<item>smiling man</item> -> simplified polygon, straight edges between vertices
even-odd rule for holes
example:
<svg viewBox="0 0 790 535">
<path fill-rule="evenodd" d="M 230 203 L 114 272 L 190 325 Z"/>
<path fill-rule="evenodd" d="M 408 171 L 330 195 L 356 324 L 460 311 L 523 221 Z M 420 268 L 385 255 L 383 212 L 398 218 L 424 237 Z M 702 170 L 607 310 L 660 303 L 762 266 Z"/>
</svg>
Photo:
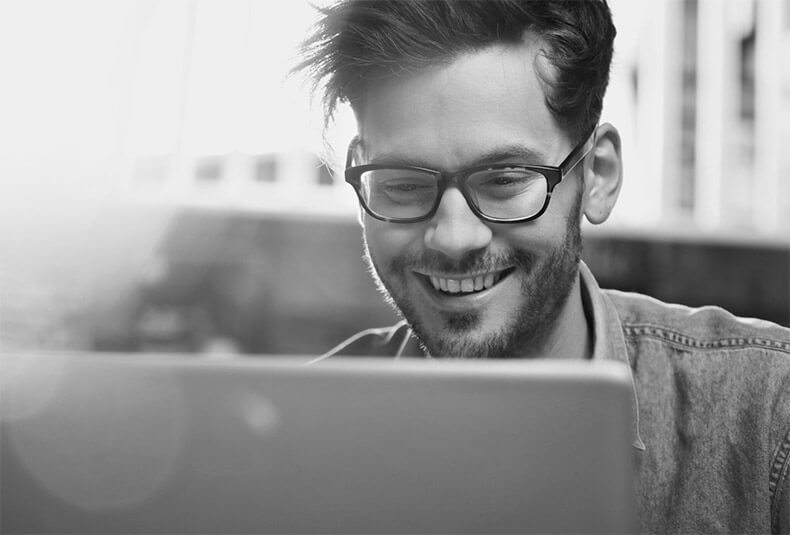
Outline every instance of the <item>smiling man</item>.
<svg viewBox="0 0 790 535">
<path fill-rule="evenodd" d="M 617 359 L 631 366 L 637 400 L 634 446 L 639 453 L 639 498 L 641 527 L 647 532 L 790 532 L 790 331 L 771 323 L 737 318 L 716 307 L 693 309 L 663 303 L 640 295 L 601 290 L 581 258 L 581 218 L 598 225 L 607 219 L 617 199 L 623 174 L 619 133 L 611 124 L 598 124 L 610 66 L 615 29 L 605 1 L 431 0 L 351 1 L 326 8 L 314 35 L 305 42 L 305 68 L 323 88 L 328 121 L 338 101 L 351 103 L 359 133 L 349 145 L 345 177 L 358 196 L 367 263 L 379 287 L 404 320 L 392 327 L 364 330 L 320 358 L 342 355 L 412 356 L 440 358 L 510 358 Z"/>
<path fill-rule="evenodd" d="M 476 357 L 534 357 L 552 355 L 579 358 L 589 356 L 589 344 L 578 279 L 580 243 L 579 208 L 601 212 L 603 187 L 607 195 L 615 195 L 619 181 L 617 132 L 605 125 L 576 143 L 558 124 L 544 102 L 542 84 L 534 65 L 544 62 L 537 39 L 520 42 L 493 45 L 478 53 L 461 55 L 451 62 L 416 74 L 373 84 L 356 108 L 360 133 L 351 148 L 350 161 L 367 162 L 364 166 L 348 169 L 366 212 L 364 226 L 367 257 L 382 287 L 408 320 L 411 328 L 430 354 Z M 607 175 L 591 179 L 587 193 L 580 178 L 583 171 L 593 172 L 586 158 L 593 151 L 610 162 Z M 543 209 L 549 197 L 547 177 L 531 164 L 556 164 L 567 162 L 558 172 L 563 179 L 551 193 L 551 202 Z M 581 338 L 562 335 L 569 332 L 582 333 Z"/>
</svg>

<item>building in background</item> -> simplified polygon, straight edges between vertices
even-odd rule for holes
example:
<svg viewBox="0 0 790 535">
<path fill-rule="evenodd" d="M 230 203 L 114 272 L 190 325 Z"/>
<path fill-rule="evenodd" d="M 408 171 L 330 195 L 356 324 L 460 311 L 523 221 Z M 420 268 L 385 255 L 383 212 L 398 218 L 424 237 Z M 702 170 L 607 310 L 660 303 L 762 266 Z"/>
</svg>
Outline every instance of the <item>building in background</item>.
<svg viewBox="0 0 790 535">
<path fill-rule="evenodd" d="M 781 240 L 790 234 L 790 69 L 790 62 L 781 60 L 790 53 L 790 3 L 786 0 L 674 0 L 663 2 L 642 2 L 638 9 L 644 9 L 641 37 L 628 57 L 633 79 L 636 167 L 649 175 L 645 187 L 656 204 L 647 213 L 657 215 L 657 222 L 669 226 L 679 225 L 700 231 L 734 234 L 741 238 L 765 235 Z"/>
</svg>

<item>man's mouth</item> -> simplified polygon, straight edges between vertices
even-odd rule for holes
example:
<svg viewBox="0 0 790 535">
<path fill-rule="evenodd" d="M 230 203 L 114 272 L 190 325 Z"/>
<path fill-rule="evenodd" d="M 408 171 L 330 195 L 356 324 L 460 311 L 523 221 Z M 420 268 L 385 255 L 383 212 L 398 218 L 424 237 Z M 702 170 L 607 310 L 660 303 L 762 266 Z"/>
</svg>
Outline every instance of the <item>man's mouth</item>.
<svg viewBox="0 0 790 535">
<path fill-rule="evenodd" d="M 481 292 L 493 287 L 513 271 L 513 267 L 502 270 L 473 276 L 461 277 L 455 277 L 436 275 L 421 274 L 424 280 L 428 281 L 435 290 L 446 294 L 455 295 L 466 295 Z"/>
</svg>

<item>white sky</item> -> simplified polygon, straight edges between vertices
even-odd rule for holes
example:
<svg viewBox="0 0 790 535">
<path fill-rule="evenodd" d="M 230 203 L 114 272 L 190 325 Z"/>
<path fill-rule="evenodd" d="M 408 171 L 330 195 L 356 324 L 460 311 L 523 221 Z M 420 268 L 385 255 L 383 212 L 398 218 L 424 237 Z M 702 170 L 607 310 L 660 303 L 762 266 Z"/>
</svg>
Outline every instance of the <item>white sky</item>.
<svg viewBox="0 0 790 535">
<path fill-rule="evenodd" d="M 235 150 L 275 150 L 293 145 L 314 145 L 319 138 L 307 108 L 307 95 L 297 78 L 285 81 L 286 73 L 294 63 L 296 47 L 312 20 L 312 8 L 304 1 L 203 0 L 194 3 L 187 0 L 31 0 L 13 0 L 0 2 L 0 73 L 4 82 L 0 100 L 0 159 L 53 157 L 94 160 L 116 157 L 119 153 L 170 153 L 177 149 L 180 131 L 182 149 L 188 152 L 220 153 Z M 191 56 L 186 51 L 191 10 L 195 6 Z"/>
</svg>

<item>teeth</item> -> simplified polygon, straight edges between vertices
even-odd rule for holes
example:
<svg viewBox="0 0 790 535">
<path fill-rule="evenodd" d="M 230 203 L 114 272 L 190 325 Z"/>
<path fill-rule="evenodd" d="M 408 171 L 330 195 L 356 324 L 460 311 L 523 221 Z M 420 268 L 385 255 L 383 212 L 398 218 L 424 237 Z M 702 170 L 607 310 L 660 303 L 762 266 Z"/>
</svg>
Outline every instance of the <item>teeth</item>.
<svg viewBox="0 0 790 535">
<path fill-rule="evenodd" d="M 470 293 L 490 288 L 499 278 L 498 274 L 490 273 L 483 276 L 478 276 L 474 278 L 460 279 L 456 279 L 442 278 L 434 276 L 430 276 L 431 283 L 435 289 L 454 294 L 461 293 Z"/>
</svg>

